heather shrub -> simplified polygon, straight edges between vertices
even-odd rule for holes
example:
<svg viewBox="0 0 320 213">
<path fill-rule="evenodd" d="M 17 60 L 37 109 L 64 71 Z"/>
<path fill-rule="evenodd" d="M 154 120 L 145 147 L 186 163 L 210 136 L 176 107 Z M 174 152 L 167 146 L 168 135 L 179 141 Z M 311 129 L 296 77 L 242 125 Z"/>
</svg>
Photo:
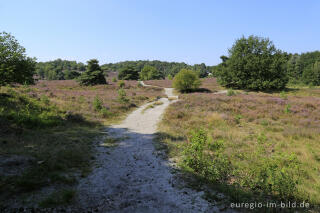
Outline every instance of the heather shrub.
<svg viewBox="0 0 320 213">
<path fill-rule="evenodd" d="M 201 84 L 201 82 L 196 72 L 186 69 L 181 69 L 181 71 L 174 77 L 173 82 L 173 87 L 179 91 L 182 92 L 189 92 L 198 88 Z"/>
</svg>

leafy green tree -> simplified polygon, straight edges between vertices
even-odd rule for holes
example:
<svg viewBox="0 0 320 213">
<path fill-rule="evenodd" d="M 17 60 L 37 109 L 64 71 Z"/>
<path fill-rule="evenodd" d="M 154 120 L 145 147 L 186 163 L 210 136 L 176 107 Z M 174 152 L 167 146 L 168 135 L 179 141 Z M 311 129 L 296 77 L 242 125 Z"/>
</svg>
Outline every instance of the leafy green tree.
<svg viewBox="0 0 320 213">
<path fill-rule="evenodd" d="M 124 67 L 119 71 L 118 79 L 125 80 L 138 80 L 139 78 L 139 72 L 138 70 L 135 66 L 129 65 Z"/>
<path fill-rule="evenodd" d="M 305 69 L 303 73 L 302 78 L 304 83 L 309 85 L 318 86 L 320 85 L 320 61 L 316 61 L 313 66 L 310 66 Z"/>
<path fill-rule="evenodd" d="M 201 82 L 197 73 L 194 71 L 186 69 L 183 69 L 174 77 L 173 82 L 173 87 L 179 91 L 182 92 L 189 92 L 198 88 L 201 84 Z"/>
<path fill-rule="evenodd" d="M 9 84 L 13 83 L 26 84 L 34 84 L 35 65 L 36 63 L 34 58 L 27 57 L 25 53 L 25 48 L 21 46 L 15 38 L 11 34 L 4 32 L 0 32 L 0 86 Z"/>
<path fill-rule="evenodd" d="M 162 79 L 163 77 L 161 73 L 154 67 L 149 65 L 145 65 L 141 71 L 140 74 L 140 79 L 143 80 L 147 80 Z"/>
<path fill-rule="evenodd" d="M 275 90 L 283 89 L 286 85 L 288 81 L 285 67 L 286 61 L 286 57 L 280 50 L 276 49 L 273 43 L 268 39 L 255 36 L 250 36 L 247 38 L 243 37 L 237 40 L 229 51 L 229 57 L 225 62 L 225 67 L 222 67 L 218 77 L 219 82 L 224 86 L 235 88 L 257 90 Z"/>
<path fill-rule="evenodd" d="M 102 69 L 100 68 L 98 60 L 94 59 L 92 59 L 88 61 L 87 70 L 81 74 L 81 75 L 78 79 L 80 85 L 86 85 L 84 86 L 92 85 L 103 84 L 107 84 L 106 80 L 103 73 Z"/>
</svg>

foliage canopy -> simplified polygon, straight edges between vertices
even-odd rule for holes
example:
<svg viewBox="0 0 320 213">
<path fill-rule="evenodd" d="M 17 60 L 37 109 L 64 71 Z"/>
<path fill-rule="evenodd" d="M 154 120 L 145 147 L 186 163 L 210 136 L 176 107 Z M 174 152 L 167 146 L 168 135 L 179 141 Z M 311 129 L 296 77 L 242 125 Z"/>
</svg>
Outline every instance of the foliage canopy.
<svg viewBox="0 0 320 213">
<path fill-rule="evenodd" d="M 139 78 L 139 72 L 137 68 L 135 66 L 129 65 L 130 66 L 123 67 L 119 72 L 118 79 L 125 80 L 138 80 Z"/>
<path fill-rule="evenodd" d="M 11 34 L 4 32 L 0 32 L 0 86 L 9 84 L 13 83 L 26 84 L 33 84 L 34 80 L 33 76 L 35 71 L 35 58 L 31 58 L 26 56 L 25 52 L 25 48 L 21 46 L 15 38 Z"/>
<path fill-rule="evenodd" d="M 235 88 L 255 90 L 276 90 L 283 89 L 286 85 L 288 81 L 285 66 L 287 60 L 285 55 L 275 47 L 273 43 L 267 38 L 262 38 L 255 36 L 250 36 L 247 38 L 243 37 L 237 40 L 229 51 L 229 57 L 224 59 L 224 65 L 221 70 L 218 77 L 220 83 L 225 86 Z"/>
</svg>

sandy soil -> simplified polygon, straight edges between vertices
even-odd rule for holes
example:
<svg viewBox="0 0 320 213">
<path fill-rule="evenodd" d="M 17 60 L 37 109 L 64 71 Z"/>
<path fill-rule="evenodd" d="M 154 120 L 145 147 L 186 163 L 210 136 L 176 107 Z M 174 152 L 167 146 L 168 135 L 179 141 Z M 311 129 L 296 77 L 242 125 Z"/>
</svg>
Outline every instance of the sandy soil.
<svg viewBox="0 0 320 213">
<path fill-rule="evenodd" d="M 146 104 L 130 114 L 121 124 L 112 126 L 106 130 L 109 137 L 121 139 L 116 146 L 109 148 L 98 144 L 96 148 L 97 155 L 96 160 L 97 164 L 90 175 L 86 178 L 81 180 L 78 189 L 78 198 L 77 205 L 84 209 L 92 209 L 101 212 L 209 212 L 219 212 L 219 208 L 208 202 L 202 198 L 203 192 L 197 192 L 189 188 L 185 187 L 181 180 L 173 174 L 174 166 L 169 162 L 160 157 L 157 157 L 153 142 L 154 135 L 157 129 L 157 124 L 168 105 L 176 100 L 170 102 L 167 98 L 158 99 L 164 104 L 145 109 L 149 105 L 154 103 Z M 174 97 L 172 88 L 165 88 L 165 92 L 168 97 Z M 147 86 L 142 82 L 143 86 Z M 225 210 L 222 212 L 229 212 Z"/>
</svg>

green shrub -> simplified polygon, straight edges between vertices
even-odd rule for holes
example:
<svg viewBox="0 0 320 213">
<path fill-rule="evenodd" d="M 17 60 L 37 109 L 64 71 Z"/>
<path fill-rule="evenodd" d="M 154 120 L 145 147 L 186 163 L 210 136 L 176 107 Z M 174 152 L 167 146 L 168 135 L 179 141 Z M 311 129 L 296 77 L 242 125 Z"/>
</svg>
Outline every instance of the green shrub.
<svg viewBox="0 0 320 213">
<path fill-rule="evenodd" d="M 231 89 L 228 89 L 227 92 L 227 96 L 231 96 L 235 95 L 235 91 Z"/>
<path fill-rule="evenodd" d="M 226 180 L 231 173 L 232 169 L 231 163 L 223 152 L 224 144 L 224 140 L 218 140 L 214 142 L 209 142 L 208 140 L 207 133 L 203 130 L 198 130 L 191 133 L 190 143 L 186 147 L 183 152 L 183 163 L 188 167 L 195 173 L 211 181 L 217 181 L 222 182 Z M 212 152 L 207 152 L 208 148 Z"/>
<path fill-rule="evenodd" d="M 104 109 L 103 107 L 100 111 L 103 117 L 106 118 L 111 117 L 112 113 L 109 111 L 108 110 L 108 109 L 104 107 Z"/>
<path fill-rule="evenodd" d="M 287 114 L 291 112 L 291 105 L 289 104 L 288 103 L 285 107 L 284 112 Z"/>
<path fill-rule="evenodd" d="M 173 82 L 173 87 L 179 91 L 182 92 L 189 92 L 198 88 L 201 84 L 201 82 L 196 72 L 186 69 L 181 69 L 181 71 L 174 77 Z"/>
<path fill-rule="evenodd" d="M 112 82 L 117 82 L 117 78 L 115 77 L 113 77 L 112 80 Z"/>
<path fill-rule="evenodd" d="M 248 169 L 248 176 L 242 177 L 245 183 L 245 185 L 255 190 L 261 191 L 267 194 L 272 194 L 280 197 L 284 199 L 289 199 L 293 197 L 297 189 L 297 185 L 300 179 L 300 164 L 297 159 L 296 155 L 292 154 L 280 153 L 282 154 L 274 154 L 269 157 L 265 157 L 258 154 L 253 158 L 249 168 Z"/>
<path fill-rule="evenodd" d="M 95 111 L 100 111 L 103 107 L 103 103 L 101 99 L 97 96 L 96 96 L 93 101 L 93 106 Z"/>
<path fill-rule="evenodd" d="M 224 61 L 224 65 L 219 72 L 218 81 L 224 86 L 234 88 L 256 90 L 277 90 L 285 88 L 288 81 L 288 79 L 285 68 L 286 61 L 287 61 L 285 56 L 281 51 L 276 49 L 273 43 L 268 39 L 255 36 L 250 36 L 247 38 L 243 37 L 237 40 L 229 51 L 229 57 Z"/>
<path fill-rule="evenodd" d="M 287 99 L 287 95 L 285 91 L 281 91 L 280 96 L 281 98 L 286 100 Z"/>
<path fill-rule="evenodd" d="M 142 88 L 143 86 L 140 81 L 137 83 L 137 87 L 139 88 Z"/>
<path fill-rule="evenodd" d="M 49 96 L 43 95 L 42 95 L 40 99 L 45 105 L 49 105 L 50 101 L 48 97 Z"/>
<path fill-rule="evenodd" d="M 127 98 L 125 90 L 122 88 L 121 87 L 118 91 L 118 101 L 121 103 L 125 104 L 129 102 L 129 99 Z"/>
<path fill-rule="evenodd" d="M 166 77 L 170 80 L 174 79 L 172 78 L 174 77 L 170 74 Z"/>
<path fill-rule="evenodd" d="M 122 80 L 121 79 L 118 83 L 119 88 L 124 88 L 125 86 L 125 82 Z"/>
</svg>

